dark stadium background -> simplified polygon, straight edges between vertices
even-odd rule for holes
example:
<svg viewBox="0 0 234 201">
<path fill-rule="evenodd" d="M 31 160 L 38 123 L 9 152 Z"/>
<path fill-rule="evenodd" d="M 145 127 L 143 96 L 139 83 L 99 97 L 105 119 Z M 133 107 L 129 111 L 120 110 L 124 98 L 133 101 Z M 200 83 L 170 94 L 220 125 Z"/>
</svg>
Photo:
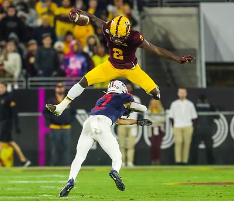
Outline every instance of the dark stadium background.
<svg viewBox="0 0 234 201">
<path fill-rule="evenodd" d="M 32 161 L 32 165 L 38 165 L 38 117 L 20 117 L 20 123 L 22 130 L 22 135 L 14 135 L 14 139 L 21 145 L 24 152 Z M 204 89 L 188 88 L 188 97 L 191 101 L 195 102 L 198 95 L 206 93 L 209 100 L 219 111 L 229 111 L 233 109 L 234 95 L 234 89 L 228 88 L 212 88 Z M 34 113 L 38 112 L 38 90 L 17 90 L 14 95 L 16 100 L 20 106 L 18 111 L 23 114 L 25 111 Z M 230 153 L 234 151 L 233 141 L 229 131 L 226 139 L 218 148 L 214 148 L 215 164 L 232 164 L 234 159 L 234 155 Z M 103 90 L 97 89 L 87 89 L 81 96 L 81 97 L 75 100 L 75 104 L 78 109 L 84 109 L 89 112 L 97 98 L 101 97 L 103 94 Z M 145 142 L 142 135 L 140 140 L 136 145 L 135 165 L 151 165 L 149 146 Z M 106 153 L 98 145 L 97 150 L 90 150 L 87 159 L 84 163 L 86 165 L 110 165 L 111 161 Z M 161 88 L 162 96 L 162 102 L 166 109 L 169 109 L 170 103 L 176 98 L 177 90 L 176 88 Z M 79 122 L 77 120 L 73 123 L 72 132 L 72 156 L 75 156 L 75 150 L 78 138 L 82 128 Z M 167 165 L 174 164 L 174 156 L 173 146 L 162 151 L 162 164 Z M 142 89 L 137 89 L 135 94 L 142 98 L 142 103 L 147 105 L 149 101 L 149 97 Z M 49 152 L 50 146 L 48 133 L 46 136 L 46 164 L 49 165 Z M 201 148 L 199 151 L 199 164 L 206 164 L 205 151 Z M 46 90 L 46 96 L 48 97 L 52 96 L 54 92 L 53 90 Z M 19 165 L 19 160 L 15 156 L 15 165 Z M 227 115 L 228 123 L 231 121 L 231 117 Z M 203 125 L 207 127 L 211 125 Z M 216 96 L 218 92 L 219 96 Z"/>
</svg>

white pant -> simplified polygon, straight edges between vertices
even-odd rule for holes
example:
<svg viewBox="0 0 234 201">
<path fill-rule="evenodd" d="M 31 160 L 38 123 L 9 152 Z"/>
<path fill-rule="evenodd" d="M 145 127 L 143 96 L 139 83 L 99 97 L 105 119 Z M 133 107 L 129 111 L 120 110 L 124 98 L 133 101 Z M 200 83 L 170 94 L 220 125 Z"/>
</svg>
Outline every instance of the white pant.
<svg viewBox="0 0 234 201">
<path fill-rule="evenodd" d="M 73 178 L 75 180 L 76 177 L 80 169 L 82 164 L 86 158 L 88 152 L 92 146 L 95 140 L 96 141 L 97 141 L 105 152 L 109 155 L 112 160 L 112 168 L 118 172 L 119 172 L 120 169 L 122 164 L 122 156 L 119 147 L 119 145 L 116 139 L 112 134 L 111 127 L 112 123 L 111 119 L 103 115 L 96 115 L 94 116 L 90 116 L 84 123 L 82 132 L 78 141 L 77 148 L 77 152 L 75 158 L 72 163 L 70 172 L 69 179 Z"/>
</svg>

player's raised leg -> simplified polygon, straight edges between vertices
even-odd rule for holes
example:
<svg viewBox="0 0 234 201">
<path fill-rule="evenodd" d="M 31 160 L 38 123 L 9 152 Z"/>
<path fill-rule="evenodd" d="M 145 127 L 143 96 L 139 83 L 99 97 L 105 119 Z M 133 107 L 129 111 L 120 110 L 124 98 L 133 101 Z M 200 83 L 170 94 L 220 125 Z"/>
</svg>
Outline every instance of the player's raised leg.
<svg viewBox="0 0 234 201">
<path fill-rule="evenodd" d="M 142 88 L 155 99 L 158 100 L 160 99 L 160 92 L 159 88 L 155 82 L 151 79 L 149 75 L 144 72 L 140 67 L 138 63 L 134 69 L 124 69 L 122 72 L 122 77 L 124 77 L 126 78 L 135 84 L 141 87 Z"/>
<path fill-rule="evenodd" d="M 46 104 L 47 109 L 53 113 L 57 116 L 60 116 L 62 113 L 71 102 L 77 97 L 81 94 L 88 85 L 87 79 L 84 76 L 77 84 L 73 85 L 73 87 L 69 90 L 67 95 L 62 102 L 61 102 L 57 105 L 50 104 Z"/>
<path fill-rule="evenodd" d="M 76 84 L 69 90 L 67 95 L 62 102 L 57 105 L 47 104 L 46 107 L 57 116 L 61 115 L 62 113 L 69 104 L 77 97 L 82 94 L 82 93 L 86 87 L 94 84 L 104 82 L 120 77 L 120 72 L 121 70 L 114 68 L 111 63 L 107 60 L 90 71 Z"/>
<path fill-rule="evenodd" d="M 94 141 L 89 135 L 90 131 L 90 120 L 88 119 L 84 124 L 84 126 L 80 137 L 78 141 L 77 148 L 77 152 L 75 158 L 72 163 L 68 181 L 64 188 L 60 191 L 59 197 L 67 197 L 71 189 L 74 188 L 75 182 L 75 180 L 81 168 L 82 163 L 83 163 L 86 158 L 88 152 L 92 146 Z"/>
</svg>

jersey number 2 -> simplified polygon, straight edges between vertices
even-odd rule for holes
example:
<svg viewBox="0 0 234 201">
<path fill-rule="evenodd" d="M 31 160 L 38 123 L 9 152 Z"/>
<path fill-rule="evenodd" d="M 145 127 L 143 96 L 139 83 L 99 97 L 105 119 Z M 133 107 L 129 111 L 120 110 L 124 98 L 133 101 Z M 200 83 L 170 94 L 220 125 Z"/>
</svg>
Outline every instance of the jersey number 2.
<svg viewBox="0 0 234 201">
<path fill-rule="evenodd" d="M 123 51 L 122 50 L 117 48 L 113 48 L 113 53 L 114 51 L 113 56 L 115 59 L 123 60 L 124 59 L 123 55 Z"/>
<path fill-rule="evenodd" d="M 94 106 L 94 110 L 97 110 L 104 109 L 103 105 L 104 107 L 111 99 L 112 98 L 111 95 L 107 95 L 109 94 L 105 95 L 102 99 L 106 99 L 105 98 L 107 99 L 103 102 L 102 103 L 102 104 L 95 107 Z"/>
</svg>

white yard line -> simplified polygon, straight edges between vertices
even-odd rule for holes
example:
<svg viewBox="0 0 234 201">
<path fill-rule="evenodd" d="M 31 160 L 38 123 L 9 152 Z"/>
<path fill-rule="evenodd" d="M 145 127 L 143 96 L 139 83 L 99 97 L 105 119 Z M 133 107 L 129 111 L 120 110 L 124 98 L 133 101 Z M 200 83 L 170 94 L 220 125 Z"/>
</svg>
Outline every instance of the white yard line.
<svg viewBox="0 0 234 201">
<path fill-rule="evenodd" d="M 22 191 L 22 188 L 4 188 L 4 190 L 13 191 Z M 0 197 L 1 199 L 1 195 Z"/>
<path fill-rule="evenodd" d="M 16 176 L 12 175 L 11 178 L 45 178 L 49 177 L 48 178 L 54 177 L 65 178 L 69 176 L 67 175 L 61 175 L 57 174 L 54 174 L 50 175 L 14 175 Z M 0 178 L 7 178 L 5 177 L 9 178 L 9 175 L 0 175 Z"/>
<path fill-rule="evenodd" d="M 37 199 L 40 197 L 36 196 L 0 196 L 0 200 L 9 200 L 24 199 Z"/>
<path fill-rule="evenodd" d="M 32 184 L 36 183 L 34 184 L 41 183 L 66 183 L 67 181 L 66 180 L 62 181 L 53 180 L 47 181 L 43 180 L 39 181 L 41 180 L 37 181 L 39 180 L 35 181 L 8 181 L 8 183 L 30 183 Z"/>
<path fill-rule="evenodd" d="M 42 187 L 42 185 L 38 188 L 47 189 L 51 189 L 62 190 L 60 189 L 64 186 L 59 187 L 57 186 L 45 186 L 43 185 Z M 65 185 L 65 184 L 64 183 L 64 185 Z"/>
</svg>

